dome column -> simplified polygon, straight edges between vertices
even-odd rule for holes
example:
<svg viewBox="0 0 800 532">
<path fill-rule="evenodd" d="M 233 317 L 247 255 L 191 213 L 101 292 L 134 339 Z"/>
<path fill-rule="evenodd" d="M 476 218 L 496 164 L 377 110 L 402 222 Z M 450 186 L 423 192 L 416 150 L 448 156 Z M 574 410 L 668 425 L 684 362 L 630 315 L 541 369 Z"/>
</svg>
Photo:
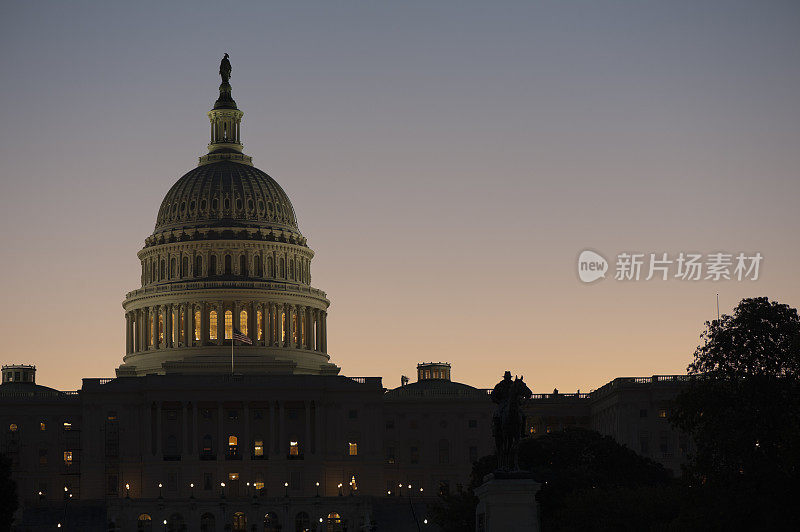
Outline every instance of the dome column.
<svg viewBox="0 0 800 532">
<path fill-rule="evenodd" d="M 322 326 L 321 343 L 321 351 L 327 355 L 327 312 L 322 310 L 322 318 L 321 322 Z"/>
<path fill-rule="evenodd" d="M 223 301 L 219 301 L 217 304 L 217 345 L 223 345 L 225 337 L 225 306 Z"/>
</svg>

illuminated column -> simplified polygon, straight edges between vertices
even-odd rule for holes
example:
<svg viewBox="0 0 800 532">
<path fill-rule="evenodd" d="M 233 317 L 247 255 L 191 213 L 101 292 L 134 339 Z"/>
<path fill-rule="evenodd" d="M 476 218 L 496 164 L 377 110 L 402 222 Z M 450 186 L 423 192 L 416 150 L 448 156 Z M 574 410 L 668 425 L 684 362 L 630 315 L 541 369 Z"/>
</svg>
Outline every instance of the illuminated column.
<svg viewBox="0 0 800 532">
<path fill-rule="evenodd" d="M 258 331 L 260 325 L 263 332 L 263 326 L 258 321 L 258 312 L 261 307 L 262 306 L 254 301 L 249 303 L 248 320 L 248 335 L 254 346 L 258 345 Z M 262 313 L 262 320 L 263 318 L 263 311 Z"/>
<path fill-rule="evenodd" d="M 131 340 L 131 319 L 129 313 L 125 313 L 125 329 L 126 333 L 125 344 L 125 351 L 126 355 L 131 353 L 131 346 L 130 348 Z"/>
<path fill-rule="evenodd" d="M 200 312 L 200 321 L 201 331 L 199 343 L 197 344 L 201 346 L 208 345 L 209 339 L 209 305 L 204 302 L 199 302 L 198 305 Z"/>
<path fill-rule="evenodd" d="M 157 350 L 161 348 L 161 344 L 159 336 L 160 329 L 161 313 L 161 306 L 156 304 L 153 308 L 152 317 L 153 315 L 152 324 L 152 338 L 153 338 L 152 342 L 153 348 Z"/>
<path fill-rule="evenodd" d="M 284 326 L 283 330 L 285 331 L 284 336 L 285 336 L 284 347 L 292 347 L 292 332 L 293 328 L 292 317 L 292 306 L 288 304 L 284 304 Z"/>
<path fill-rule="evenodd" d="M 193 336 L 194 330 L 194 312 L 193 305 L 189 303 L 183 304 L 184 326 L 184 348 L 192 345 Z"/>
<path fill-rule="evenodd" d="M 172 348 L 172 339 L 174 327 L 173 316 L 173 304 L 169 304 L 164 306 L 163 312 L 164 316 L 163 320 L 164 322 L 164 348 Z"/>
<path fill-rule="evenodd" d="M 152 332 L 151 315 L 151 311 L 149 307 L 145 307 L 143 310 L 143 315 L 144 347 L 143 351 L 147 351 L 150 349 L 152 341 Z"/>
<path fill-rule="evenodd" d="M 233 330 L 237 330 L 241 331 L 240 316 L 241 302 L 235 301 L 232 304 L 232 326 Z"/>
<path fill-rule="evenodd" d="M 217 304 L 217 345 L 223 345 L 225 336 L 225 315 L 224 302 L 220 300 Z"/>
<path fill-rule="evenodd" d="M 321 319 L 322 330 L 321 339 L 321 351 L 327 354 L 327 312 L 323 310 L 321 313 L 322 314 Z"/>
</svg>

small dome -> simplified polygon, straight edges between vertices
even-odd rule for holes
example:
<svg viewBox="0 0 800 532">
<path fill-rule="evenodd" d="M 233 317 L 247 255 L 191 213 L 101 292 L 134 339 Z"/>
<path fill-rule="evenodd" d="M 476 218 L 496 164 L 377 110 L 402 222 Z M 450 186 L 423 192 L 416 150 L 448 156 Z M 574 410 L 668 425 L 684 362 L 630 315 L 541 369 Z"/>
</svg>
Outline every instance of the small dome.
<svg viewBox="0 0 800 532">
<path fill-rule="evenodd" d="M 252 166 L 225 160 L 199 166 L 186 173 L 176 182 L 165 196 L 158 213 L 154 234 L 166 231 L 195 228 L 240 227 L 283 230 L 300 235 L 294 210 L 289 198 L 277 182 L 264 172 Z"/>
</svg>

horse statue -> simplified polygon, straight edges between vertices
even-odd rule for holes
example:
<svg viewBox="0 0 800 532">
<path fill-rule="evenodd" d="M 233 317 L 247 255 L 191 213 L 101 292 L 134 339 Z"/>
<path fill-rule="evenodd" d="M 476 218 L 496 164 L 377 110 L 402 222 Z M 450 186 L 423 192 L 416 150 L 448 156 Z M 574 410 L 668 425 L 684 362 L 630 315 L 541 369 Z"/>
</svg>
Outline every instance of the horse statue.
<svg viewBox="0 0 800 532">
<path fill-rule="evenodd" d="M 493 418 L 493 432 L 498 462 L 498 470 L 505 471 L 519 470 L 518 457 L 518 444 L 524 432 L 524 421 L 521 409 L 522 402 L 532 397 L 532 392 L 525 383 L 522 376 L 516 378 L 512 381 L 510 372 L 506 370 L 503 380 L 495 386 L 490 395 L 491 399 L 497 406 Z"/>
</svg>

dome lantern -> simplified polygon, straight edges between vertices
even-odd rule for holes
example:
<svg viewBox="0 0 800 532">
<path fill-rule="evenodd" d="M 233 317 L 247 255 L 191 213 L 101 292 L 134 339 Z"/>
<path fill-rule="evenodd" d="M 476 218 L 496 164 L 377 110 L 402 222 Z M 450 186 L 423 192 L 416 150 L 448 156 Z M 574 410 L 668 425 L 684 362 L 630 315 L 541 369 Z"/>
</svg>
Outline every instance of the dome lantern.
<svg viewBox="0 0 800 532">
<path fill-rule="evenodd" d="M 222 81 L 219 87 L 220 94 L 208 116 L 210 121 L 211 139 L 208 146 L 209 154 L 199 157 L 199 166 L 223 160 L 231 160 L 243 164 L 252 165 L 252 158 L 242 153 L 243 145 L 241 141 L 241 120 L 244 114 L 237 106 L 231 95 L 232 88 L 229 82 L 231 67 L 227 52 L 220 63 L 220 74 Z"/>
</svg>

